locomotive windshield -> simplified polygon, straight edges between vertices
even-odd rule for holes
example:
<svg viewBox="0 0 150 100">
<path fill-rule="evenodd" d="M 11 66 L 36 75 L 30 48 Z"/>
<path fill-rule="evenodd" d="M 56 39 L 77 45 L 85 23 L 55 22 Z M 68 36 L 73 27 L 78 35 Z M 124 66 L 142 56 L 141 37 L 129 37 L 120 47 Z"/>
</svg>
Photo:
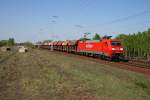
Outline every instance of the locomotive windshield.
<svg viewBox="0 0 150 100">
<path fill-rule="evenodd" d="M 114 46 L 121 46 L 121 43 L 119 42 L 111 42 L 111 45 Z"/>
</svg>

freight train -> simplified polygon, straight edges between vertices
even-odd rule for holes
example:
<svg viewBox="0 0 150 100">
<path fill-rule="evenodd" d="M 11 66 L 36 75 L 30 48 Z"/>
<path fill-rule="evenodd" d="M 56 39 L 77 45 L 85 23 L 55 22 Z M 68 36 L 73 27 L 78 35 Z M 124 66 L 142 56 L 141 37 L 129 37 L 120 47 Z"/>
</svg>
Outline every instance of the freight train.
<svg viewBox="0 0 150 100">
<path fill-rule="evenodd" d="M 88 56 L 96 57 L 107 60 L 118 61 L 129 61 L 127 60 L 129 59 L 125 58 L 124 53 L 125 52 L 120 40 L 113 40 L 112 41 L 111 36 L 105 36 L 100 40 L 87 40 L 83 41 L 79 40 L 74 40 L 58 41 L 48 42 L 44 42 L 40 44 L 38 44 L 38 47 L 48 49 L 52 49 L 57 51 L 61 51 L 71 53 L 83 55 Z"/>
</svg>

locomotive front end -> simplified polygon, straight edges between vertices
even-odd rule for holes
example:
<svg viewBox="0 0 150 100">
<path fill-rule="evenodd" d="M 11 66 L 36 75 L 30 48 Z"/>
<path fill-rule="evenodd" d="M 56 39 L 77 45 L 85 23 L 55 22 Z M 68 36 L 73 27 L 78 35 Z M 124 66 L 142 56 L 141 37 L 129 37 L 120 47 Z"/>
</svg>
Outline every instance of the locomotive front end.
<svg viewBox="0 0 150 100">
<path fill-rule="evenodd" d="M 111 56 L 112 60 L 116 59 L 114 60 L 119 60 L 124 59 L 124 49 L 122 45 L 121 46 L 121 41 L 117 40 L 116 41 L 115 40 L 111 41 L 110 45 L 111 43 Z"/>
</svg>

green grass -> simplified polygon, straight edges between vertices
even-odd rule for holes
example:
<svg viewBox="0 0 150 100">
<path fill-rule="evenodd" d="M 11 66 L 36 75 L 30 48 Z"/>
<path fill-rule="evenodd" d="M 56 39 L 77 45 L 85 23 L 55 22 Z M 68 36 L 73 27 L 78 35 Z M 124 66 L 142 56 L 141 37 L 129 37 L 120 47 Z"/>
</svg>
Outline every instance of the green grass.
<svg viewBox="0 0 150 100">
<path fill-rule="evenodd" d="M 69 97 L 78 96 L 76 97 L 85 96 L 92 96 L 96 100 L 98 97 L 103 100 L 150 100 L 150 77 L 141 74 L 120 69 L 114 68 L 110 66 L 78 58 L 73 55 L 64 55 L 63 53 L 53 52 L 42 50 L 36 50 L 32 49 L 28 53 L 22 54 L 18 53 L 10 59 L 5 63 L 0 66 L 0 86 L 4 91 L 0 90 L 0 95 L 3 100 L 8 99 L 12 99 L 21 98 L 21 100 L 57 100 L 63 96 L 71 96 Z M 1 69 L 5 68 L 5 70 Z"/>
</svg>

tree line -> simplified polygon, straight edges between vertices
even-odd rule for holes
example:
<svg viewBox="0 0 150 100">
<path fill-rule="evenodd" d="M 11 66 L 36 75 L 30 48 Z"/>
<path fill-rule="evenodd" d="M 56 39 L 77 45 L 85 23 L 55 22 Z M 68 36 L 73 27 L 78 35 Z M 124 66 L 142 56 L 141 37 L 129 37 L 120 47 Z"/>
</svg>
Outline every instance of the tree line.
<svg viewBox="0 0 150 100">
<path fill-rule="evenodd" d="M 150 54 L 150 29 L 146 30 L 148 31 L 139 32 L 126 35 L 127 34 L 121 34 L 115 37 L 117 38 L 114 39 L 118 39 L 122 40 L 122 44 L 125 48 L 127 51 L 127 53 L 129 53 L 134 56 L 138 56 L 139 55 L 143 56 L 147 56 L 147 54 Z"/>
<path fill-rule="evenodd" d="M 10 38 L 7 40 L 0 40 L 0 47 L 5 46 L 12 46 L 19 45 L 17 46 L 21 45 L 29 47 L 34 47 L 33 43 L 28 41 L 27 42 L 17 43 L 16 43 L 14 38 Z"/>
<path fill-rule="evenodd" d="M 15 39 L 14 38 L 10 38 L 7 40 L 1 40 L 0 43 L 0 47 L 3 46 L 11 46 L 15 45 Z"/>
</svg>

